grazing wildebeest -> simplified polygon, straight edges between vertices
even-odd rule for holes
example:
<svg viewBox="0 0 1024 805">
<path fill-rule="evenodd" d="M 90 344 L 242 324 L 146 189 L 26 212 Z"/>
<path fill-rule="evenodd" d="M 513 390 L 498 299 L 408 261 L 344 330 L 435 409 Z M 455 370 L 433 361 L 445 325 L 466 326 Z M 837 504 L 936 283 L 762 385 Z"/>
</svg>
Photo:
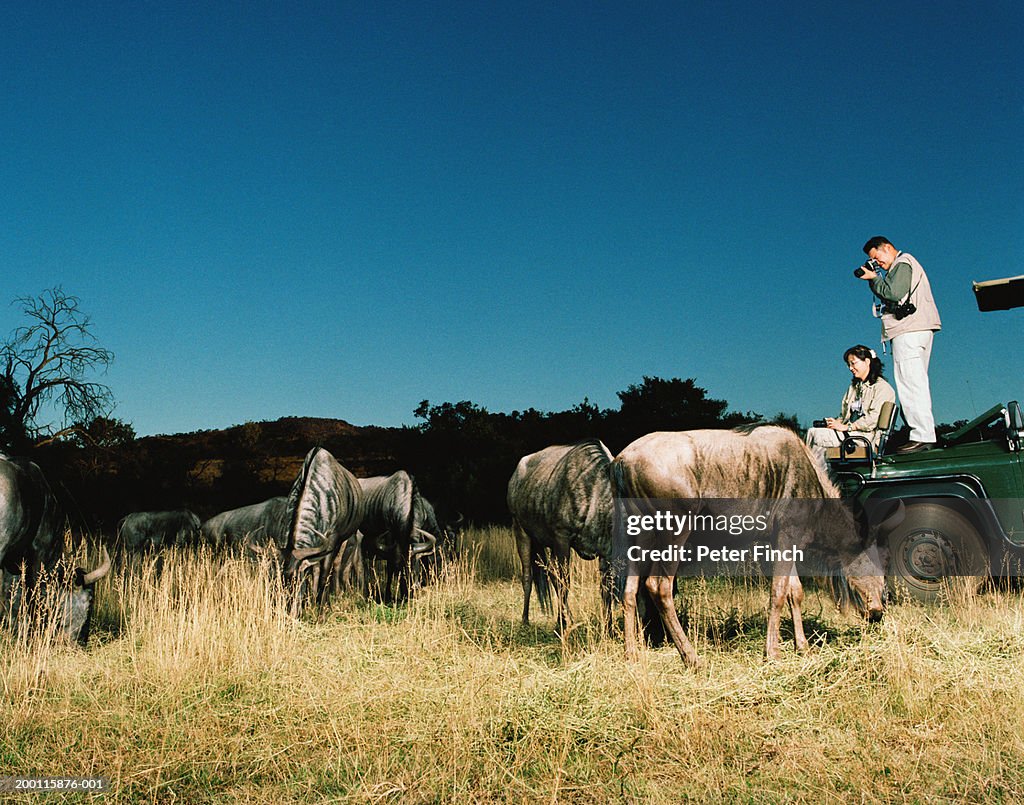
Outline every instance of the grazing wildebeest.
<svg viewBox="0 0 1024 805">
<path fill-rule="evenodd" d="M 55 575 L 38 584 L 29 591 L 19 577 L 3 572 L 2 605 L 5 609 L 5 618 L 12 624 L 18 623 L 24 601 L 46 605 L 46 592 L 44 587 L 50 586 L 56 588 L 58 599 L 51 604 L 57 608 L 53 615 L 53 628 L 58 636 L 70 642 L 76 642 L 85 647 L 90 633 L 95 591 L 95 584 L 109 573 L 111 562 L 107 547 L 102 547 L 102 558 L 99 566 L 89 572 L 80 567 L 74 568 L 69 579 L 65 577 L 60 562 L 54 569 Z"/>
<path fill-rule="evenodd" d="M 0 569 L 3 573 L 4 606 L 13 605 L 21 608 L 23 594 L 29 607 L 42 598 L 39 582 L 45 568 L 57 571 L 58 560 L 63 551 L 65 522 L 47 481 L 38 465 L 26 459 L 0 456 Z M 110 570 L 109 557 L 104 548 L 104 559 L 100 567 L 89 573 L 77 567 L 70 591 L 61 603 L 62 609 L 57 622 L 58 629 L 67 636 L 84 644 L 87 639 L 94 584 Z"/>
<path fill-rule="evenodd" d="M 458 554 L 458 529 L 463 521 L 461 516 L 453 523 L 440 524 L 433 506 L 428 499 L 417 491 L 413 500 L 413 519 L 414 537 L 419 536 L 419 542 L 423 545 L 434 544 L 432 549 L 426 548 L 419 556 L 419 576 L 422 583 L 439 574 L 445 562 L 453 560 Z M 425 538 L 422 534 L 430 535 Z"/>
<path fill-rule="evenodd" d="M 220 513 L 203 522 L 200 528 L 204 543 L 217 547 L 258 548 L 262 546 L 276 546 L 280 551 L 286 547 L 290 524 L 287 496 L 278 496 L 265 501 Z"/>
<path fill-rule="evenodd" d="M 521 580 L 524 597 L 522 623 L 528 625 L 531 588 L 536 583 L 539 602 L 545 607 L 549 606 L 548 579 L 554 585 L 558 601 L 557 628 L 562 633 L 571 621 L 568 605 L 571 548 L 585 559 L 602 558 L 602 596 L 607 624 L 610 628 L 611 594 L 607 560 L 611 556 L 613 515 L 612 457 L 607 447 L 597 439 L 589 439 L 574 445 L 551 446 L 522 458 L 509 481 L 507 499 L 522 567 Z M 545 551 L 550 552 L 550 558 L 545 562 Z"/>
<path fill-rule="evenodd" d="M 306 594 L 319 601 L 325 597 L 329 575 L 335 557 L 345 541 L 354 536 L 362 519 L 363 493 L 357 479 L 324 448 L 313 448 L 306 456 L 303 467 L 288 497 L 288 507 L 290 526 L 285 548 L 282 552 L 284 578 L 295 585 L 296 593 L 292 611 L 297 613 Z"/>
<path fill-rule="evenodd" d="M 122 518 L 118 525 L 118 539 L 129 553 L 137 553 L 160 550 L 174 546 L 179 547 L 196 544 L 199 536 L 201 525 L 198 517 L 188 509 L 167 511 L 148 511 L 131 513 Z"/>
<path fill-rule="evenodd" d="M 392 589 L 397 576 L 398 584 L 398 600 L 404 600 L 407 596 L 412 573 L 412 558 L 434 551 L 437 536 L 416 526 L 415 501 L 418 495 L 413 478 L 402 469 L 388 476 L 377 476 L 359 479 L 364 497 L 363 518 L 359 528 L 363 535 L 362 546 L 363 557 L 368 564 L 375 558 L 386 559 L 387 569 L 383 600 L 389 603 L 393 600 Z"/>
<path fill-rule="evenodd" d="M 840 494 L 803 442 L 791 431 L 782 427 L 764 426 L 745 431 L 705 430 L 651 433 L 632 442 L 614 459 L 613 470 L 617 495 L 623 498 L 781 500 L 795 498 L 824 501 L 838 499 Z M 865 538 L 849 511 L 837 504 L 821 503 L 817 519 L 805 516 L 775 523 L 773 532 L 780 545 L 814 549 L 835 557 L 838 568 L 855 594 L 852 598 L 864 615 L 874 620 L 882 616 L 884 583 L 882 558 L 874 540 Z M 782 606 L 789 599 L 798 650 L 807 648 L 800 608 L 804 593 L 792 561 L 779 561 L 773 567 L 765 656 L 772 658 L 780 657 L 779 634 Z M 679 653 L 687 664 L 697 664 L 698 658 L 679 621 L 672 598 L 673 577 L 678 563 L 668 562 L 659 567 L 663 574 L 647 576 L 644 582 Z M 633 572 L 626 577 L 624 596 L 626 654 L 631 660 L 637 656 L 635 610 L 640 577 Z"/>
</svg>

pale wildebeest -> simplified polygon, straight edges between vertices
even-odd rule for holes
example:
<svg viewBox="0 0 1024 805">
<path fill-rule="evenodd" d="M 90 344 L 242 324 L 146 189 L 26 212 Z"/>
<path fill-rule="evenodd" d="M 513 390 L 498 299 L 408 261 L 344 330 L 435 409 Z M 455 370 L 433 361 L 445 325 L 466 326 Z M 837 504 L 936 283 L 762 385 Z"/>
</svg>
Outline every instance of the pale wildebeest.
<svg viewBox="0 0 1024 805">
<path fill-rule="evenodd" d="M 118 522 L 118 539 L 129 553 L 138 553 L 196 544 L 199 536 L 201 525 L 198 517 L 188 509 L 167 511 L 153 511 L 135 512 L 127 515 Z"/>
<path fill-rule="evenodd" d="M 39 582 L 44 570 L 58 571 L 58 561 L 63 551 L 65 521 L 50 487 L 38 465 L 26 459 L 0 456 L 0 567 L 3 573 L 3 607 L 21 609 L 25 603 L 29 608 L 44 597 Z M 56 623 L 59 632 L 84 644 L 87 639 L 95 583 L 110 571 L 109 556 L 104 548 L 104 558 L 99 567 L 89 572 L 77 567 L 66 597 L 61 601 Z"/>
<path fill-rule="evenodd" d="M 202 540 L 213 547 L 233 547 L 243 549 L 255 549 L 265 546 L 276 546 L 278 550 L 286 549 L 290 523 L 287 496 L 278 496 L 262 502 L 222 512 L 203 522 L 201 526 Z"/>
<path fill-rule="evenodd" d="M 392 589 L 397 577 L 398 589 L 397 600 L 404 600 L 407 596 L 412 574 L 412 561 L 434 550 L 438 537 L 416 525 L 415 501 L 418 495 L 413 479 L 406 471 L 400 470 L 388 476 L 376 476 L 358 480 L 364 496 L 363 518 L 359 528 L 362 533 L 362 551 L 369 575 L 370 565 L 374 558 L 382 558 L 388 563 L 383 599 L 387 604 L 393 601 Z"/>
<path fill-rule="evenodd" d="M 549 606 L 548 579 L 555 588 L 558 604 L 556 627 L 562 634 L 571 621 L 568 605 L 571 549 L 585 559 L 602 558 L 602 596 L 607 624 L 610 628 L 611 592 L 607 561 L 611 554 L 613 517 L 612 457 L 607 447 L 597 439 L 589 439 L 574 445 L 551 446 L 522 458 L 508 484 L 507 503 L 513 518 L 513 526 L 521 567 L 523 598 L 522 623 L 528 625 L 531 588 L 536 583 L 539 602 L 545 607 Z"/>
<path fill-rule="evenodd" d="M 297 614 L 306 595 L 320 602 L 325 598 L 329 576 L 335 558 L 346 542 L 355 536 L 363 515 L 363 492 L 357 479 L 324 448 L 313 448 L 306 456 L 303 467 L 288 497 L 289 531 L 282 557 L 285 580 L 296 585 L 293 611 Z"/>
<path fill-rule="evenodd" d="M 803 442 L 790 429 L 764 425 L 745 432 L 718 430 L 651 433 L 632 442 L 614 459 L 613 470 L 617 495 L 623 498 L 694 500 L 733 499 L 779 500 L 779 511 L 785 511 L 785 499 L 835 500 L 840 494 Z M 834 502 L 816 504 L 819 517 L 808 517 L 808 508 L 803 509 L 803 516 L 774 523 L 773 532 L 777 547 L 809 548 L 833 557 L 853 593 L 852 599 L 865 616 L 876 620 L 883 614 L 884 564 L 874 538 L 866 538 L 848 510 Z M 795 640 L 799 651 L 807 647 L 801 612 L 803 589 L 792 560 L 773 564 L 765 656 L 773 659 L 779 657 L 781 609 L 788 598 L 794 623 Z M 699 658 L 680 624 L 672 599 L 672 585 L 678 562 L 666 562 L 658 567 L 662 574 L 646 576 L 645 584 L 676 647 L 685 663 L 696 664 Z M 626 577 L 624 595 L 626 656 L 633 660 L 637 657 L 636 602 L 641 576 L 631 573 Z"/>
</svg>

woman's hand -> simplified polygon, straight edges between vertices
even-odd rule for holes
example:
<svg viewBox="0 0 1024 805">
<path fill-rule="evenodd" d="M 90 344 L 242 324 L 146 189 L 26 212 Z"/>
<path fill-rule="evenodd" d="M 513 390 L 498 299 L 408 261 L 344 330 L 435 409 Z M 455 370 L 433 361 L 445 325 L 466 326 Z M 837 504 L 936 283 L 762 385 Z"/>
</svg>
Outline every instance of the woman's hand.
<svg viewBox="0 0 1024 805">
<path fill-rule="evenodd" d="M 828 428 L 841 432 L 845 432 L 849 431 L 849 425 L 838 419 L 832 418 L 826 418 L 825 421 Z"/>
</svg>

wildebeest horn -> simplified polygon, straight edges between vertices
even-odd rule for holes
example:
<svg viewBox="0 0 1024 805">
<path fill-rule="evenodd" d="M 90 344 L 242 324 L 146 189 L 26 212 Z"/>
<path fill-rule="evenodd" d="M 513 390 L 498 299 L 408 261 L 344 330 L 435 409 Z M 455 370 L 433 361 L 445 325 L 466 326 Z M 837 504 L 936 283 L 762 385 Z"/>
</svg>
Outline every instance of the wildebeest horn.
<svg viewBox="0 0 1024 805">
<path fill-rule="evenodd" d="M 254 555 L 261 556 L 266 556 L 269 552 L 269 546 L 263 543 L 256 543 L 250 539 L 245 542 L 245 549 L 251 551 Z"/>
<path fill-rule="evenodd" d="M 332 548 L 326 548 L 322 547 L 297 548 L 293 548 L 291 552 L 292 557 L 298 562 L 309 560 L 314 560 L 322 558 L 328 555 L 332 552 Z"/>
<path fill-rule="evenodd" d="M 436 546 L 436 537 L 417 527 L 413 531 L 423 538 L 425 542 L 411 547 L 411 553 L 415 556 L 432 553 Z"/>
<path fill-rule="evenodd" d="M 902 500 L 898 500 L 895 508 L 882 522 L 879 526 L 879 531 L 886 533 L 891 531 L 901 524 L 905 518 L 905 505 Z"/>
<path fill-rule="evenodd" d="M 101 546 L 103 560 L 100 566 L 88 573 L 83 578 L 83 586 L 91 586 L 107 575 L 111 567 L 111 560 L 108 552 L 105 546 Z"/>
</svg>

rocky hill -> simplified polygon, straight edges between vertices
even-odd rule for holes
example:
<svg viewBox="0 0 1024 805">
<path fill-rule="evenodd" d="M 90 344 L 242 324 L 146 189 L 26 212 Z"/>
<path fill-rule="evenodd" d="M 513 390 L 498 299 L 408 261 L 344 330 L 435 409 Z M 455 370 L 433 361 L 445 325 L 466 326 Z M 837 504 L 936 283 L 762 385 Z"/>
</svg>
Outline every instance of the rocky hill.
<svg viewBox="0 0 1024 805">
<path fill-rule="evenodd" d="M 274 421 L 251 422 L 218 430 L 206 430 L 180 434 L 145 437 L 135 440 L 138 449 L 153 456 L 175 456 L 174 465 L 192 461 L 191 475 L 199 482 L 212 483 L 230 467 L 240 464 L 247 465 L 265 483 L 292 483 L 307 452 L 315 446 L 325 447 L 358 477 L 392 472 L 398 467 L 394 451 L 403 429 L 353 425 L 341 419 L 302 417 L 285 417 Z"/>
</svg>

